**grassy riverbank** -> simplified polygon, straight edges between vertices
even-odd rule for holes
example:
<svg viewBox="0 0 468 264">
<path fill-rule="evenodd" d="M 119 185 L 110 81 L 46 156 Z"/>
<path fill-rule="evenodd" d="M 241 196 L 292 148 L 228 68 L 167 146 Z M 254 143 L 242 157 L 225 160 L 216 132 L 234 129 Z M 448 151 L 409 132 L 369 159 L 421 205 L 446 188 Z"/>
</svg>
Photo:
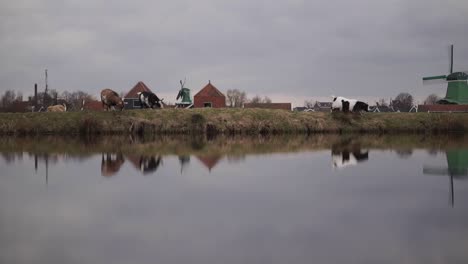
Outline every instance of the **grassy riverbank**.
<svg viewBox="0 0 468 264">
<path fill-rule="evenodd" d="M 71 135 L 85 134 L 89 135 L 96 134 L 250 134 L 325 133 L 343 133 L 350 132 L 373 133 L 392 133 L 396 132 L 419 133 L 468 132 L 468 114 L 446 113 L 366 113 L 362 115 L 337 113 L 293 112 L 281 110 L 257 109 L 165 109 L 161 110 L 136 110 L 117 112 L 78 112 L 52 113 L 0 113 L 0 134 L 30 135 L 53 134 Z"/>
</svg>

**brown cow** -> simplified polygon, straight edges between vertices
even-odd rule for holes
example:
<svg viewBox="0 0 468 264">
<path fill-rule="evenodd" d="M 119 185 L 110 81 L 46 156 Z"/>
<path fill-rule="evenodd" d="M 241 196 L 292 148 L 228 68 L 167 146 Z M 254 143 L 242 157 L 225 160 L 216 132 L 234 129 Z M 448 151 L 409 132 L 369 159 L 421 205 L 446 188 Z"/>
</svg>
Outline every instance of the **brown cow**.
<svg viewBox="0 0 468 264">
<path fill-rule="evenodd" d="M 101 99 L 104 110 L 107 111 L 113 107 L 117 107 L 118 108 L 122 111 L 124 107 L 124 103 L 123 101 L 116 92 L 110 89 L 105 89 L 101 91 Z"/>
<path fill-rule="evenodd" d="M 64 105 L 55 105 L 47 107 L 47 112 L 66 112 L 67 110 L 66 104 L 62 104 Z"/>
</svg>

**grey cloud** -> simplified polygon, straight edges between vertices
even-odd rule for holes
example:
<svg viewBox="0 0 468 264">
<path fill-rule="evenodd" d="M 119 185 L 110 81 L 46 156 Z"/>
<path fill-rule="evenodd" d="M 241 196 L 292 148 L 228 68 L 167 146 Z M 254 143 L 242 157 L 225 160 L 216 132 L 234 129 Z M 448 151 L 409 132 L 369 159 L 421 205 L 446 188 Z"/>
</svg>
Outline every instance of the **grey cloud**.
<svg viewBox="0 0 468 264">
<path fill-rule="evenodd" d="M 282 2 L 260 1 L 132 1 L 113 1 L 111 6 L 107 1 L 26 1 L 2 3 L 0 34 L 7 37 L 0 38 L 0 54 L 4 59 L 0 65 L 1 90 L 14 89 L 29 93 L 34 82 L 41 82 L 44 68 L 49 68 L 51 88 L 72 90 L 81 89 L 95 94 L 105 86 L 124 91 L 141 79 L 159 93 L 175 93 L 178 80 L 186 76 L 190 87 L 196 92 L 209 78 L 222 90 L 237 88 L 245 90 L 250 94 L 286 94 L 306 98 L 337 94 L 372 97 L 391 97 L 402 91 L 408 91 L 421 98 L 433 92 L 444 93 L 444 87 L 423 87 L 420 80 L 423 75 L 444 73 L 448 67 L 447 45 L 455 43 L 457 69 L 467 68 L 468 49 L 463 48 L 468 41 L 465 26 L 468 21 L 468 5 L 463 1 L 397 1 L 377 2 L 368 0 L 354 1 L 286 1 Z"/>
</svg>

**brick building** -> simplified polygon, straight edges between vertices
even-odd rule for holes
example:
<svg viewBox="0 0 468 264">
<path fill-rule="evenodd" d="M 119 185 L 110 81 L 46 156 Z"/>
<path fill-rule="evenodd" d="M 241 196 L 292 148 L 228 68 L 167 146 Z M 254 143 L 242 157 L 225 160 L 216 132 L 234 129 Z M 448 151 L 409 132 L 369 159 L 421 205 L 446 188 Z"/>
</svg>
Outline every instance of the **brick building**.
<svg viewBox="0 0 468 264">
<path fill-rule="evenodd" d="M 194 97 L 194 107 L 197 108 L 209 107 L 216 108 L 222 108 L 226 107 L 226 99 L 225 95 L 218 90 L 218 89 L 209 82 L 206 86 L 199 91 Z"/>
<path fill-rule="evenodd" d="M 244 106 L 244 108 L 254 108 L 273 109 L 278 109 L 287 110 L 291 111 L 291 103 L 245 103 Z"/>
<path fill-rule="evenodd" d="M 124 105 L 125 109 L 140 109 L 141 105 L 138 97 L 138 93 L 141 92 L 152 92 L 143 82 L 139 81 L 124 97 Z"/>
</svg>

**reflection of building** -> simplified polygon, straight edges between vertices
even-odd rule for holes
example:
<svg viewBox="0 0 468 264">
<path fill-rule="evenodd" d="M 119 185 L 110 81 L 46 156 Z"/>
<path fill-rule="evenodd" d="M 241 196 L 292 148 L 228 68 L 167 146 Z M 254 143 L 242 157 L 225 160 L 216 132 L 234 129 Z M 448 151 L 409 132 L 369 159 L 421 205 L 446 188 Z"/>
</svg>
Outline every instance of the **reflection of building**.
<svg viewBox="0 0 468 264">
<path fill-rule="evenodd" d="M 197 156 L 197 157 L 205 166 L 206 167 L 211 171 L 211 169 L 215 167 L 217 163 L 221 160 L 222 156 L 218 155 L 214 156 Z"/>
<path fill-rule="evenodd" d="M 120 169 L 120 168 L 124 162 L 125 161 L 123 155 L 120 153 L 117 154 L 113 153 L 103 153 L 102 155 L 101 168 L 101 175 L 104 176 L 109 177 L 115 175 Z"/>
<path fill-rule="evenodd" d="M 446 151 L 446 154 L 448 167 L 435 167 L 423 166 L 423 174 L 432 175 L 448 175 L 450 178 L 450 188 L 451 200 L 452 208 L 454 205 L 454 198 L 453 179 L 462 179 L 468 177 L 468 149 L 460 149 L 456 150 L 450 150 Z"/>
<path fill-rule="evenodd" d="M 162 163 L 162 158 L 159 154 L 158 156 L 129 156 L 128 159 L 133 166 L 143 174 L 147 174 L 155 172 Z"/>
</svg>

